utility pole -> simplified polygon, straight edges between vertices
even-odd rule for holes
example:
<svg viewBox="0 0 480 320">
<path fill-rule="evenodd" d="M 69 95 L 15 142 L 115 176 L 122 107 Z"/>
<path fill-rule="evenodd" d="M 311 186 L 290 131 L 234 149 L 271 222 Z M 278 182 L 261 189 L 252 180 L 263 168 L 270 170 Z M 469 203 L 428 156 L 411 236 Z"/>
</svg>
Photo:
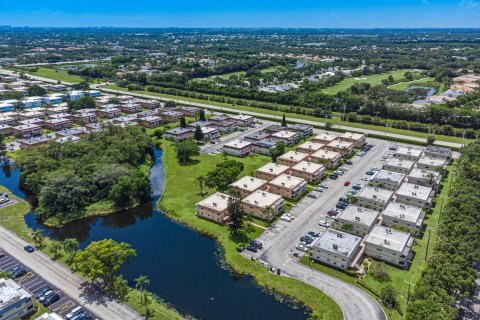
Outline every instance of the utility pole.
<svg viewBox="0 0 480 320">
<path fill-rule="evenodd" d="M 429 246 L 431 233 L 432 228 L 428 228 L 429 231 L 427 241 L 426 251 L 424 261 L 427 261 L 428 255 Z"/>
<path fill-rule="evenodd" d="M 415 286 L 414 284 L 409 282 L 405 280 L 403 281 L 408 284 L 408 288 L 407 293 L 406 302 L 407 306 L 411 295 L 411 286 Z"/>
</svg>

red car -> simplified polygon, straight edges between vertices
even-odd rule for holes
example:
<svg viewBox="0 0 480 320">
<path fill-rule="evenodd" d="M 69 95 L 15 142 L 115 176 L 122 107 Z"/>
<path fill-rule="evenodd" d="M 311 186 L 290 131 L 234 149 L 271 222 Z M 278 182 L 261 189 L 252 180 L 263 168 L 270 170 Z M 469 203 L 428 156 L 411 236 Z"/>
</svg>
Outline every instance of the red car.
<svg viewBox="0 0 480 320">
<path fill-rule="evenodd" d="M 351 182 L 347 181 L 344 183 L 344 187 L 345 185 L 346 187 L 350 185 L 350 183 Z"/>
<path fill-rule="evenodd" d="M 338 212 L 334 210 L 330 210 L 326 213 L 330 216 L 335 216 L 339 213 Z"/>
</svg>

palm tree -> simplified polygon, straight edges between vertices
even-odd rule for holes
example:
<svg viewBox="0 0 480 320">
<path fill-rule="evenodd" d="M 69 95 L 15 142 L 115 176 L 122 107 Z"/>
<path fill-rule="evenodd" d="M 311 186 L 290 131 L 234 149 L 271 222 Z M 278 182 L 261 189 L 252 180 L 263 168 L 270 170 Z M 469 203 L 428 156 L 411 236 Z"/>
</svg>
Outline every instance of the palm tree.
<svg viewBox="0 0 480 320">
<path fill-rule="evenodd" d="M 45 236 L 43 234 L 42 230 L 38 229 L 32 233 L 33 242 L 34 241 L 37 246 L 41 246 L 45 238 Z"/>
<path fill-rule="evenodd" d="M 49 251 L 52 253 L 54 259 L 56 259 L 59 255 L 62 248 L 63 247 L 61 243 L 57 241 L 52 241 L 50 245 Z"/>
<path fill-rule="evenodd" d="M 152 317 L 154 313 L 154 310 L 150 310 L 149 307 L 152 304 L 153 300 L 153 294 L 147 291 L 142 291 L 144 292 L 140 295 L 139 299 L 142 306 L 145 307 L 145 319 L 148 319 Z"/>
<path fill-rule="evenodd" d="M 150 283 L 148 276 L 146 276 L 140 275 L 139 277 L 134 280 L 135 284 L 135 287 L 141 291 L 142 294 L 143 292 Z"/>
<path fill-rule="evenodd" d="M 195 183 L 199 186 L 201 195 L 203 195 L 203 191 L 205 180 L 206 182 L 206 177 L 203 175 L 201 175 L 195 178 Z"/>
<path fill-rule="evenodd" d="M 80 250 L 79 244 L 77 240 L 74 238 L 67 238 L 62 243 L 64 251 L 69 255 L 67 259 L 67 262 L 69 262 L 73 259 L 74 253 L 75 253 Z"/>
</svg>

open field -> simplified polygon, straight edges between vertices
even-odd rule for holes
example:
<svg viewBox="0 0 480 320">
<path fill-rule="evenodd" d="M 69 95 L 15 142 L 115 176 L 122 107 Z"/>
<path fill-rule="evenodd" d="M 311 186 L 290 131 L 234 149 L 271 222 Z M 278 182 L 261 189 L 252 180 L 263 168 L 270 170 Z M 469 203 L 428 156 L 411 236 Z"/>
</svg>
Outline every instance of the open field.
<svg viewBox="0 0 480 320">
<path fill-rule="evenodd" d="M 391 74 L 396 80 L 403 78 L 404 73 L 409 71 L 414 72 L 414 70 L 410 69 L 405 69 L 401 70 L 397 70 L 386 73 L 370 75 L 368 76 L 361 76 L 360 78 L 354 77 L 347 78 L 336 84 L 330 87 L 328 87 L 320 91 L 323 93 L 331 95 L 335 94 L 341 91 L 345 91 L 346 90 L 356 83 L 370 83 L 372 86 L 380 84 L 383 79 L 387 79 Z"/>
<path fill-rule="evenodd" d="M 228 73 L 220 75 L 215 75 L 205 78 L 196 78 L 191 80 L 194 81 L 213 81 L 216 77 L 220 77 L 224 79 L 228 79 L 230 76 L 234 75 L 238 76 L 242 76 L 247 72 L 245 71 L 240 71 L 236 72 Z M 263 73 L 268 73 L 283 69 L 285 67 L 279 66 L 273 66 L 275 67 L 270 67 L 265 69 L 259 70 Z"/>
<path fill-rule="evenodd" d="M 130 91 L 126 88 L 120 87 L 116 85 L 107 85 L 102 88 L 117 90 L 150 96 L 166 98 L 167 99 L 187 101 L 197 103 L 204 103 L 225 108 L 226 113 L 230 109 L 240 110 L 259 113 L 269 115 L 277 115 L 280 122 L 282 113 L 277 111 L 258 108 L 246 106 L 236 105 L 208 100 L 197 99 L 184 96 L 178 96 L 160 93 L 144 91 Z M 390 133 L 422 138 L 427 138 L 429 134 L 428 133 L 392 128 L 391 126 L 387 127 L 344 121 L 340 120 L 340 114 L 337 113 L 332 120 L 332 124 L 348 126 L 354 128 L 376 130 L 382 132 Z M 307 115 L 292 113 L 287 113 L 287 118 L 315 121 L 320 123 L 328 121 L 328 119 L 318 118 Z M 462 143 L 462 139 L 458 137 L 439 135 L 435 135 L 436 139 L 440 141 L 458 143 Z M 466 139 L 467 143 L 473 141 L 473 139 Z M 387 120 L 389 123 L 393 122 L 393 120 Z"/>
<path fill-rule="evenodd" d="M 238 244 L 257 237 L 263 230 L 258 228 L 243 237 L 232 237 L 227 228 L 197 217 L 195 213 L 195 203 L 207 196 L 200 194 L 200 189 L 194 184 L 194 180 L 197 176 L 205 174 L 214 168 L 216 164 L 222 161 L 222 154 L 216 156 L 201 154 L 190 165 L 179 165 L 175 157 L 174 144 L 163 140 L 162 148 L 164 152 L 163 159 L 166 175 L 165 193 L 159 204 L 160 209 L 173 218 L 195 229 L 216 239 L 223 247 L 227 263 L 237 272 L 253 275 L 259 284 L 282 293 L 306 305 L 318 319 L 342 319 L 342 312 L 336 303 L 320 291 L 299 281 L 290 278 L 277 276 L 271 273 L 266 268 L 244 258 L 235 251 Z M 245 164 L 243 175 L 251 174 L 255 169 L 271 160 L 263 155 L 243 158 L 233 158 Z M 211 194 L 215 190 L 204 190 Z"/>
<path fill-rule="evenodd" d="M 389 89 L 398 90 L 403 90 L 413 85 L 421 85 L 426 82 L 433 81 L 436 79 L 429 77 L 424 78 L 410 81 L 399 82 L 399 83 L 388 86 Z M 437 84 L 440 85 L 440 83 Z"/>
<path fill-rule="evenodd" d="M 29 71 L 26 73 L 28 73 L 34 76 L 42 77 L 62 81 L 76 83 L 83 81 L 82 77 L 75 75 L 71 75 L 65 70 L 61 70 L 54 67 L 49 67 L 39 66 L 37 72 L 33 72 Z M 23 68 L 15 68 L 15 71 L 26 72 Z M 27 68 L 31 69 L 32 67 Z"/>
</svg>

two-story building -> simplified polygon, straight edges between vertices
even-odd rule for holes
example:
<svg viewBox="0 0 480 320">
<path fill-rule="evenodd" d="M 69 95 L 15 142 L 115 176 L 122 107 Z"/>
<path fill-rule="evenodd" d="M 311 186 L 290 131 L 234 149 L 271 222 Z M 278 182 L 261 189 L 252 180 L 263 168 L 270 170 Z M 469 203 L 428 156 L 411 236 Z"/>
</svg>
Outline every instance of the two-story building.
<svg viewBox="0 0 480 320">
<path fill-rule="evenodd" d="M 437 158 L 445 160 L 445 163 L 448 164 L 451 162 L 452 158 L 452 152 L 451 148 L 428 145 L 424 151 L 424 156 L 433 158 Z"/>
<path fill-rule="evenodd" d="M 425 213 L 420 207 L 406 204 L 400 202 L 392 201 L 388 205 L 382 213 L 382 224 L 390 228 L 401 227 L 411 232 L 421 230 L 424 221 Z"/>
<path fill-rule="evenodd" d="M 194 131 L 190 128 L 186 128 L 176 127 L 177 128 L 170 129 L 165 131 L 164 136 L 166 140 L 177 142 L 182 141 L 189 138 L 193 136 Z"/>
<path fill-rule="evenodd" d="M 328 168 L 336 168 L 339 164 L 340 161 L 342 157 L 340 153 L 332 151 L 321 149 L 310 155 L 310 159 L 312 163 L 313 162 L 320 163 L 324 165 Z"/>
<path fill-rule="evenodd" d="M 324 144 L 307 141 L 307 142 L 304 143 L 298 146 L 297 145 L 296 151 L 299 152 L 308 154 L 312 154 L 323 148 L 325 146 Z"/>
<path fill-rule="evenodd" d="M 253 125 L 255 120 L 255 118 L 254 117 L 250 115 L 245 115 L 240 114 L 236 115 L 233 115 L 229 117 L 239 126 L 245 127 L 249 127 Z"/>
<path fill-rule="evenodd" d="M 325 145 L 324 149 L 335 152 L 347 157 L 353 154 L 355 150 L 355 146 L 352 142 L 348 142 L 344 141 L 335 140 Z"/>
<path fill-rule="evenodd" d="M 25 319 L 29 314 L 33 314 L 36 310 L 31 294 L 30 294 L 12 279 L 5 279 L 1 278 L 0 281 L 0 319 L 10 320 L 19 319 Z"/>
<path fill-rule="evenodd" d="M 140 112 L 143 110 L 140 104 L 132 103 L 128 103 L 130 104 L 121 104 L 119 105 L 119 109 L 123 112 L 128 114 L 132 114 Z"/>
<path fill-rule="evenodd" d="M 415 163 L 413 161 L 405 160 L 397 158 L 391 158 L 383 165 L 383 169 L 389 171 L 401 173 L 406 175 L 407 174 L 411 171 Z"/>
<path fill-rule="evenodd" d="M 285 174 L 282 174 L 270 181 L 269 182 L 269 192 L 277 194 L 285 198 L 292 199 L 297 199 L 301 197 L 306 191 L 307 182 L 304 179 L 289 175 Z"/>
<path fill-rule="evenodd" d="M 314 183 L 319 181 L 323 176 L 326 168 L 322 165 L 317 163 L 306 161 L 300 161 L 300 162 L 291 167 L 291 175 L 304 179 L 309 182 Z"/>
<path fill-rule="evenodd" d="M 270 221 L 276 216 L 284 211 L 284 200 L 282 196 L 262 190 L 257 190 L 246 196 L 242 201 L 242 205 L 244 212 L 248 214 L 263 220 Z"/>
<path fill-rule="evenodd" d="M 429 157 L 424 156 L 419 158 L 416 164 L 416 167 L 420 169 L 435 171 L 442 173 L 443 173 L 446 168 L 446 164 L 445 159 Z"/>
<path fill-rule="evenodd" d="M 217 192 L 212 195 L 196 204 L 196 212 L 197 216 L 201 217 L 208 220 L 224 225 L 228 223 L 230 219 L 230 215 L 228 209 L 228 200 L 230 196 L 219 192 Z"/>
<path fill-rule="evenodd" d="M 434 191 L 431 187 L 427 187 L 409 183 L 405 182 L 400 187 L 395 193 L 396 201 L 402 203 L 409 205 L 417 206 L 421 208 L 430 209 L 432 204 L 434 195 Z"/>
<path fill-rule="evenodd" d="M 275 147 L 278 141 L 277 139 L 269 138 L 265 139 L 263 139 L 259 141 L 253 142 L 254 146 L 254 153 L 259 154 L 270 156 L 271 152 L 271 149 Z"/>
<path fill-rule="evenodd" d="M 441 176 L 440 172 L 436 171 L 428 170 L 425 169 L 413 168 L 407 177 L 408 184 L 409 183 L 432 188 L 436 191 L 438 191 L 441 181 L 442 176 Z"/>
<path fill-rule="evenodd" d="M 145 116 L 147 117 L 138 118 L 138 123 L 142 126 L 148 128 L 156 128 L 162 125 L 163 121 L 163 120 L 161 117 L 157 116 Z"/>
<path fill-rule="evenodd" d="M 165 122 L 171 123 L 180 121 L 183 115 L 181 112 L 175 111 L 168 111 L 161 113 L 162 118 L 166 121 Z"/>
<path fill-rule="evenodd" d="M 307 154 L 294 151 L 289 151 L 284 154 L 278 157 L 277 159 L 277 163 L 291 167 L 304 160 L 308 159 L 309 155 Z"/>
<path fill-rule="evenodd" d="M 24 138 L 28 138 L 41 135 L 42 134 L 42 130 L 41 126 L 36 125 L 32 124 L 27 124 L 29 125 L 21 125 L 12 127 L 12 131 L 14 136 Z"/>
<path fill-rule="evenodd" d="M 341 141 L 348 142 L 352 143 L 358 148 L 366 144 L 366 140 L 367 136 L 366 134 L 358 133 L 347 132 L 340 135 L 338 139 Z"/>
<path fill-rule="evenodd" d="M 394 152 L 393 157 L 396 158 L 404 160 L 413 161 L 417 161 L 422 154 L 423 150 L 423 149 L 413 147 L 409 146 L 400 146 L 402 147 L 398 147 L 396 151 Z"/>
<path fill-rule="evenodd" d="M 236 187 L 239 191 L 242 198 L 246 197 L 252 193 L 258 190 L 265 190 L 268 186 L 268 182 L 265 180 L 250 176 L 245 176 L 229 185 L 232 187 Z"/>
<path fill-rule="evenodd" d="M 57 131 L 70 128 L 72 127 L 72 121 L 68 119 L 64 118 L 57 118 L 53 119 L 45 120 L 44 123 L 45 128 L 46 128 L 53 131 Z"/>
<path fill-rule="evenodd" d="M 380 188 L 367 186 L 363 189 L 356 195 L 356 200 L 357 198 L 356 204 L 360 206 L 378 211 L 382 211 L 388 204 L 391 200 L 393 196 L 393 192 L 389 190 Z"/>
<path fill-rule="evenodd" d="M 414 238 L 408 233 L 384 226 L 376 225 L 372 229 L 364 241 L 366 255 L 406 269 L 412 256 L 412 249 Z"/>
<path fill-rule="evenodd" d="M 244 157 L 249 155 L 253 153 L 253 143 L 243 140 L 237 139 L 224 144 L 223 148 L 223 152 L 230 155 L 240 157 Z"/>
<path fill-rule="evenodd" d="M 334 228 L 340 230 L 362 237 L 369 233 L 373 226 L 378 222 L 380 215 L 380 211 L 378 211 L 354 205 L 348 205 L 347 208 L 336 217 L 335 218 L 333 225 Z"/>
<path fill-rule="evenodd" d="M 98 110 L 98 114 L 99 116 L 104 118 L 111 119 L 121 116 L 121 110 L 116 106 L 118 105 L 106 105 Z"/>
<path fill-rule="evenodd" d="M 296 144 L 300 139 L 300 135 L 296 132 L 283 130 L 282 131 L 276 132 L 271 134 L 272 138 L 274 138 L 285 143 L 286 146 L 292 146 Z"/>
<path fill-rule="evenodd" d="M 255 171 L 255 177 L 265 180 L 270 181 L 282 174 L 284 174 L 289 173 L 290 169 L 290 167 L 270 162 L 259 168 Z"/>
<path fill-rule="evenodd" d="M 244 140 L 249 141 L 254 143 L 262 140 L 270 138 L 270 134 L 263 131 L 259 132 L 256 132 L 249 134 L 244 137 Z"/>
<path fill-rule="evenodd" d="M 291 131 L 296 132 L 302 137 L 306 138 L 310 137 L 313 133 L 313 127 L 309 125 L 303 124 L 292 124 L 288 126 L 288 131 Z"/>
<path fill-rule="evenodd" d="M 374 187 L 381 188 L 393 191 L 397 190 L 404 181 L 406 176 L 405 174 L 392 171 L 384 170 L 380 170 L 372 177 L 369 183 L 369 186 Z"/>
<path fill-rule="evenodd" d="M 338 135 L 326 132 L 316 135 L 312 140 L 312 142 L 316 143 L 320 143 L 325 145 L 330 143 L 338 138 Z"/>
</svg>

